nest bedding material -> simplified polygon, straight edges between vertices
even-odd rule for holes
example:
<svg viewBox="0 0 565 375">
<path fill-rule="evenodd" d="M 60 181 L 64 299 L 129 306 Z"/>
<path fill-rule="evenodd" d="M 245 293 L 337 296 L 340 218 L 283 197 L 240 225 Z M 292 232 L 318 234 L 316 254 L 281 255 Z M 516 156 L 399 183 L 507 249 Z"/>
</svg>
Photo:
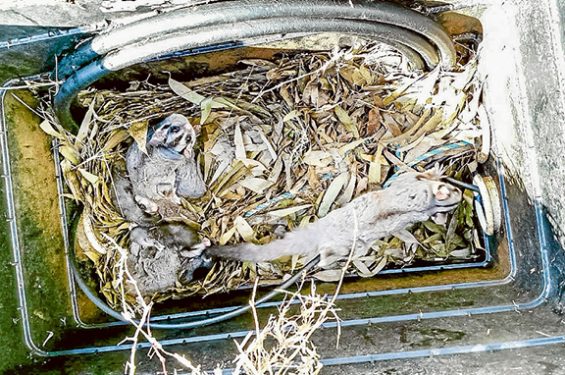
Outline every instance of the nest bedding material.
<svg viewBox="0 0 565 375">
<path fill-rule="evenodd" d="M 101 292 L 112 306 L 118 305 L 124 289 L 123 279 L 119 274 L 123 255 L 112 244 L 128 249 L 130 225 L 117 212 L 112 199 L 112 172 L 123 167 L 127 146 L 135 141 L 143 150 L 149 122 L 175 112 L 183 114 L 202 131 L 196 152 L 209 190 L 201 199 L 183 201 L 183 209 L 174 217 L 216 244 L 244 242 L 266 243 L 285 232 L 310 222 L 368 190 L 379 189 L 403 170 L 424 170 L 438 162 L 447 167 L 447 175 L 466 180 L 489 155 L 483 138 L 489 131 L 481 127 L 479 106 L 481 86 L 476 73 L 477 58 L 472 52 L 456 71 L 447 72 L 437 69 L 424 74 L 412 73 L 401 55 L 381 45 L 362 44 L 354 47 L 325 52 L 282 55 L 277 61 L 241 60 L 237 70 L 188 82 L 169 79 L 168 85 L 133 81 L 125 92 L 90 89 L 81 93 L 78 101 L 88 109 L 76 135 L 64 130 L 54 122 L 44 121 L 42 128 L 60 141 L 61 167 L 69 190 L 68 197 L 84 206 L 80 225 L 83 241 L 77 241 L 83 258 L 88 258 L 97 276 Z M 412 227 L 410 233 L 378 241 L 367 256 L 353 260 L 348 273 L 370 278 L 387 266 L 408 266 L 416 261 L 461 261 L 477 257 L 481 246 L 475 226 L 471 192 L 465 192 L 465 198 L 445 225 L 429 221 Z M 209 295 L 252 284 L 258 276 L 263 283 L 275 283 L 303 264 L 304 259 L 295 257 L 266 263 L 219 261 L 203 280 L 182 284 L 154 296 L 156 301 L 193 294 Z M 314 277 L 323 281 L 336 281 L 341 273 L 340 264 L 334 269 L 318 270 Z"/>
</svg>

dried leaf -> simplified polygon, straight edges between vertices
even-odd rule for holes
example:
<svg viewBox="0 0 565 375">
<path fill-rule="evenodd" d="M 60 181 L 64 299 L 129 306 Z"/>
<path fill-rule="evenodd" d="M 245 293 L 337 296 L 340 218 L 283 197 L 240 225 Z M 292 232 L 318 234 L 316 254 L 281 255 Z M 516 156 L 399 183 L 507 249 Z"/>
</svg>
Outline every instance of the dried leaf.
<svg viewBox="0 0 565 375">
<path fill-rule="evenodd" d="M 92 223 L 90 218 L 87 214 L 82 216 L 83 224 L 83 229 L 86 237 L 91 247 L 99 253 L 102 254 L 106 254 L 107 252 L 106 248 L 101 244 L 96 235 L 93 229 Z"/>
<path fill-rule="evenodd" d="M 201 112 L 200 125 L 201 125 L 205 124 L 211 112 L 213 103 L 213 99 L 211 98 L 205 98 L 200 104 L 201 108 Z"/>
<path fill-rule="evenodd" d="M 240 185 L 256 193 L 257 194 L 261 194 L 267 189 L 274 184 L 273 183 L 273 182 L 263 179 L 259 178 L 248 178 L 239 182 Z"/>
<path fill-rule="evenodd" d="M 115 148 L 115 147 L 129 138 L 129 136 L 128 132 L 123 129 L 120 129 L 113 132 L 108 141 L 104 144 L 103 149 L 105 151 L 109 151 Z"/>
<path fill-rule="evenodd" d="M 99 177 L 93 174 L 82 168 L 78 168 L 78 170 L 85 179 L 93 185 L 95 186 L 99 180 Z"/>
<path fill-rule="evenodd" d="M 395 237 L 403 241 L 406 245 L 410 246 L 411 245 L 420 245 L 420 243 L 412 233 L 411 233 L 407 230 L 402 230 L 393 234 Z"/>
<path fill-rule="evenodd" d="M 319 167 L 325 167 L 332 163 L 333 159 L 332 155 L 329 152 L 317 150 L 310 150 L 303 155 L 302 162 L 306 164 Z"/>
<path fill-rule="evenodd" d="M 235 129 L 234 137 L 235 151 L 235 155 L 237 159 L 246 159 L 246 153 L 244 144 L 243 137 L 239 123 L 237 123 Z"/>
<path fill-rule="evenodd" d="M 72 164 L 77 166 L 80 162 L 80 157 L 76 149 L 68 145 L 62 145 L 59 148 L 59 152 Z"/>
<path fill-rule="evenodd" d="M 63 174 L 65 178 L 65 181 L 70 190 L 73 197 L 76 201 L 82 201 L 82 196 L 81 185 L 79 180 L 73 169 L 71 162 L 67 159 L 61 161 L 61 167 Z"/>
<path fill-rule="evenodd" d="M 277 160 L 277 154 L 275 150 L 266 136 L 263 131 L 259 130 L 260 137 L 267 147 L 267 149 L 273 160 Z"/>
<path fill-rule="evenodd" d="M 324 194 L 322 201 L 318 210 L 318 216 L 321 217 L 325 216 L 330 210 L 332 205 L 335 201 L 340 192 L 349 179 L 349 173 L 345 172 L 336 177 L 332 182 Z"/>
<path fill-rule="evenodd" d="M 101 256 L 98 252 L 92 251 L 85 251 L 87 250 L 83 251 L 83 254 L 86 256 L 96 265 L 99 263 Z"/>
<path fill-rule="evenodd" d="M 368 180 L 369 184 L 381 184 L 381 164 L 380 160 L 383 150 L 383 145 L 379 144 L 375 153 L 373 161 L 370 162 L 368 176 Z"/>
<path fill-rule="evenodd" d="M 385 267 L 388 262 L 388 260 L 386 256 L 383 256 L 381 260 L 380 260 L 378 264 L 372 272 L 374 276 L 375 275 L 381 271 Z"/>
<path fill-rule="evenodd" d="M 280 218 L 285 217 L 305 209 L 310 207 L 313 205 L 309 204 L 304 204 L 306 205 L 301 205 L 287 208 L 268 212 L 268 215 Z"/>
<path fill-rule="evenodd" d="M 371 272 L 367 266 L 366 267 L 365 263 L 359 260 L 353 260 L 352 262 L 355 267 L 359 270 L 359 275 L 363 277 L 369 277 L 373 276 Z"/>
<path fill-rule="evenodd" d="M 397 137 L 401 135 L 402 133 L 398 124 L 392 115 L 386 113 L 382 115 L 383 124 L 393 137 Z"/>
<path fill-rule="evenodd" d="M 466 259 L 470 257 L 471 256 L 471 252 L 470 248 L 463 248 L 465 249 L 454 250 L 449 253 L 449 256 L 452 257 L 462 259 Z"/>
<path fill-rule="evenodd" d="M 323 270 L 318 272 L 311 276 L 321 281 L 326 282 L 336 282 L 340 280 L 341 278 L 341 273 L 342 273 L 341 269 L 331 269 L 327 270 Z"/>
<path fill-rule="evenodd" d="M 352 133 L 355 138 L 359 138 L 359 132 L 357 126 L 348 114 L 342 107 L 338 106 L 334 107 L 334 111 L 339 121 L 344 125 L 345 129 Z"/>
<path fill-rule="evenodd" d="M 243 59 L 238 61 L 239 64 L 243 64 L 257 67 L 266 68 L 272 69 L 277 67 L 277 64 L 274 63 L 268 60 L 258 59 Z"/>
<path fill-rule="evenodd" d="M 269 175 L 268 180 L 274 183 L 279 180 L 280 175 L 282 172 L 283 166 L 283 162 L 281 158 L 278 158 L 275 163 Z"/>
<path fill-rule="evenodd" d="M 422 223 L 426 228 L 427 229 L 433 233 L 439 234 L 443 234 L 446 232 L 446 228 L 445 227 L 434 223 L 430 221 L 426 221 Z"/>
<path fill-rule="evenodd" d="M 226 232 L 221 236 L 219 241 L 219 245 L 224 245 L 234 236 L 236 232 L 236 228 L 234 227 L 232 228 Z"/>
<path fill-rule="evenodd" d="M 47 134 L 53 137 L 60 139 L 62 139 L 62 135 L 52 127 L 51 123 L 48 120 L 44 120 L 40 123 L 39 127 Z"/>
<path fill-rule="evenodd" d="M 367 140 L 363 139 L 358 139 L 358 140 L 351 142 L 339 148 L 339 154 L 342 156 L 346 154 L 350 151 L 355 149 L 361 145 Z"/>
<path fill-rule="evenodd" d="M 234 220 L 234 223 L 236 230 L 239 234 L 244 240 L 246 242 L 250 242 L 250 243 L 255 241 L 255 237 L 254 232 L 252 228 L 243 217 L 239 216 Z"/>
<path fill-rule="evenodd" d="M 260 162 L 254 159 L 250 159 L 246 158 L 245 159 L 241 159 L 241 162 L 248 168 L 250 168 L 253 173 L 259 175 L 264 174 L 262 173 L 268 169 Z"/>
<path fill-rule="evenodd" d="M 352 174 L 344 190 L 342 195 L 336 201 L 339 206 L 343 205 L 351 201 L 352 200 L 355 189 L 355 188 L 357 177 L 355 174 Z"/>
<path fill-rule="evenodd" d="M 365 81 L 366 82 L 362 85 L 371 85 L 373 82 L 373 76 L 371 72 L 366 66 L 362 65 L 361 65 L 358 70 L 360 74 L 363 78 Z"/>
<path fill-rule="evenodd" d="M 480 150 L 477 154 L 477 161 L 480 163 L 485 163 L 489 157 L 491 144 L 490 125 L 489 118 L 485 108 L 482 104 L 478 109 L 478 112 L 481 129 L 481 146 Z"/>
<path fill-rule="evenodd" d="M 381 125 L 381 118 L 380 111 L 376 108 L 374 108 L 369 111 L 368 115 L 367 130 L 367 135 L 370 136 L 375 134 L 380 127 Z"/>
<path fill-rule="evenodd" d="M 293 110 L 284 116 L 283 121 L 283 122 L 287 122 L 292 120 L 300 116 L 300 112 Z"/>
<path fill-rule="evenodd" d="M 134 122 L 127 130 L 128 134 L 132 137 L 137 144 L 138 148 L 144 153 L 147 154 L 146 144 L 147 140 L 148 121 L 144 120 L 145 121 Z"/>
<path fill-rule="evenodd" d="M 94 107 L 95 101 L 93 100 L 90 105 L 82 121 L 77 134 L 76 137 L 76 141 L 75 143 L 77 146 L 81 144 L 87 138 L 90 128 L 90 124 L 91 124 L 94 112 Z"/>
<path fill-rule="evenodd" d="M 177 95 L 190 102 L 196 105 L 200 105 L 206 98 L 194 91 L 189 88 L 182 83 L 171 78 L 169 78 L 168 82 L 169 86 L 173 92 Z"/>
</svg>

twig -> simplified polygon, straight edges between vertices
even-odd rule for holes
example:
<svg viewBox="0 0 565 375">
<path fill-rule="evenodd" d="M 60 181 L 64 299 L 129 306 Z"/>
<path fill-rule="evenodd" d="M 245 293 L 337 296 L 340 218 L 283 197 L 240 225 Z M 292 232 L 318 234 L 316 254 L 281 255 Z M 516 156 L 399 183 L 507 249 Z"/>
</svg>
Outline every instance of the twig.
<svg viewBox="0 0 565 375">
<path fill-rule="evenodd" d="M 15 86 L 4 86 L 0 87 L 0 91 L 7 91 L 24 89 L 28 89 L 41 87 L 45 87 L 56 86 L 60 85 L 63 81 L 54 81 L 52 82 L 38 83 Z"/>
<path fill-rule="evenodd" d="M 129 339 L 132 341 L 132 348 L 130 354 L 130 358 L 128 363 L 126 363 L 126 370 L 129 368 L 128 374 L 134 375 L 136 370 L 135 360 L 137 344 L 139 336 L 143 328 L 143 325 L 148 319 L 150 308 L 146 308 L 148 309 L 144 309 L 143 314 L 140 320 L 140 322 L 137 326 L 133 338 Z"/>
<path fill-rule="evenodd" d="M 20 97 L 13 93 L 10 94 L 19 102 L 23 105 L 29 110 L 39 117 L 43 119 L 45 119 L 44 118 L 41 113 L 40 113 L 35 109 L 31 108 L 31 106 L 26 103 Z"/>
<path fill-rule="evenodd" d="M 125 282 L 132 284 L 136 294 L 138 302 L 142 307 L 142 318 L 137 323 L 134 319 L 133 309 L 126 303 L 125 291 L 123 286 L 124 282 L 120 281 L 122 296 L 122 314 L 129 323 L 136 328 L 135 335 L 131 338 L 126 338 L 126 341 L 133 341 L 132 350 L 130 354 L 130 359 L 126 367 L 128 371 L 129 375 L 134 375 L 136 367 L 135 362 L 136 350 L 138 343 L 139 335 L 143 336 L 151 345 L 151 350 L 158 358 L 161 364 L 163 373 L 167 375 L 166 356 L 173 358 L 184 367 L 192 371 L 193 375 L 204 375 L 200 369 L 196 367 L 188 360 L 179 354 L 166 351 L 156 338 L 153 337 L 150 329 L 150 322 L 149 320 L 152 303 L 147 304 L 144 300 L 135 280 L 126 266 L 127 252 L 112 238 L 104 233 L 103 234 L 105 238 L 115 249 L 120 255 L 118 262 L 119 271 L 118 278 L 126 277 Z"/>
<path fill-rule="evenodd" d="M 338 50 L 334 52 L 333 56 L 320 67 L 310 72 L 308 72 L 288 80 L 282 82 L 266 90 L 262 90 L 250 103 L 254 103 L 261 97 L 265 94 L 277 90 L 286 85 L 292 82 L 300 80 L 314 74 L 320 73 L 324 71 L 340 58 L 346 54 Z"/>
</svg>

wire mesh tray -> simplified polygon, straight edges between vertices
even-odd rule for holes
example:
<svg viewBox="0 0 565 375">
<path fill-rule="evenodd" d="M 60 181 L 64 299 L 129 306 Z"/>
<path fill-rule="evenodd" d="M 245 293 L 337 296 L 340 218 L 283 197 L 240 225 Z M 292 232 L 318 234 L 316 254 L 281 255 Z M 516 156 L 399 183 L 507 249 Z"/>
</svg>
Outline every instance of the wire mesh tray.
<svg viewBox="0 0 565 375">
<path fill-rule="evenodd" d="M 35 293 L 30 291 L 39 280 L 26 262 L 27 252 L 31 249 L 25 241 L 26 221 L 20 199 L 31 201 L 29 197 L 20 196 L 22 191 L 18 185 L 19 164 L 27 162 L 13 150 L 19 147 L 24 137 L 14 129 L 22 128 L 28 132 L 38 131 L 39 119 L 32 116 L 21 99 L 10 98 L 10 103 L 6 105 L 6 93 L 4 91 L 1 147 L 6 187 L 6 194 L 14 260 L 18 277 L 18 290 L 27 345 L 36 353 L 44 355 L 57 355 L 126 349 L 128 345 L 110 345 L 67 348 L 46 351 L 40 348 L 38 337 L 34 330 L 47 332 L 47 338 L 53 330 L 44 328 L 54 321 L 37 312 L 34 307 L 38 302 Z M 495 239 L 484 236 L 486 255 L 478 261 L 453 264 L 445 264 L 384 270 L 372 283 L 365 280 L 348 280 L 339 300 L 362 300 L 375 297 L 450 290 L 491 285 L 501 285 L 508 282 L 508 274 L 504 274 L 507 267 L 497 268 L 495 258 L 510 258 L 510 275 L 516 270 L 512 246 L 509 254 L 494 254 Z M 110 327 L 123 326 L 124 322 L 108 320 L 98 312 L 94 312 L 87 299 L 76 289 L 69 266 L 70 227 L 65 205 L 63 182 L 59 167 L 59 157 L 56 151 L 50 164 L 55 178 L 56 196 L 47 198 L 52 203 L 57 203 L 61 247 L 50 249 L 65 267 L 65 287 L 59 285 L 56 292 L 66 302 L 59 305 L 65 306 L 67 316 L 59 319 L 59 325 L 66 329 L 68 315 L 80 329 L 94 329 L 102 331 Z M 153 317 L 151 321 L 183 321 L 216 315 L 236 309 L 241 301 L 236 299 L 220 306 L 203 309 L 179 308 L 180 302 L 172 309 L 165 308 L 163 312 Z M 434 274 L 438 271 L 461 271 L 466 269 L 482 269 L 484 274 L 469 277 L 471 281 L 463 283 L 446 283 Z M 394 280 L 401 275 L 414 275 L 418 279 L 429 272 L 429 286 L 394 287 Z M 176 343 L 213 340 L 244 335 L 240 332 L 208 336 L 194 336 L 163 342 L 172 344 Z M 19 117 L 25 110 L 24 120 L 12 121 L 13 111 L 7 119 L 6 114 L 11 109 L 17 112 Z M 277 306 L 279 302 L 275 301 L 260 305 L 263 309 Z M 22 92 L 22 96 L 33 102 L 31 95 Z M 501 188 L 504 196 L 504 181 L 500 173 Z M 363 324 L 359 320 L 351 320 L 348 324 Z M 62 273 L 49 275 L 60 279 Z M 17 140 L 9 139 L 14 133 Z M 493 280 L 482 280 L 485 276 Z M 387 318 L 376 318 L 379 321 Z M 39 319 L 41 324 L 35 323 Z"/>
</svg>

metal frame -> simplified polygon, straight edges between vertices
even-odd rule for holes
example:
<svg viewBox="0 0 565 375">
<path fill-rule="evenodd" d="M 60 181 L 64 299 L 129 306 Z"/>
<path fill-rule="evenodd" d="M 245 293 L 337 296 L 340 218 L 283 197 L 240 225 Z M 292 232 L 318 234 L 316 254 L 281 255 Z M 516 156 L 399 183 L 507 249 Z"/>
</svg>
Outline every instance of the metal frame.
<svg viewBox="0 0 565 375">
<path fill-rule="evenodd" d="M 410 314 L 344 321 L 342 326 L 357 326 L 372 323 L 395 322 L 463 316 L 474 314 L 484 314 L 528 310 L 544 305 L 556 293 L 557 277 L 552 268 L 550 260 L 553 253 L 552 233 L 540 198 L 536 197 L 534 202 L 541 260 L 541 289 L 535 297 L 525 302 L 503 304 L 492 306 L 439 311 L 419 314 Z M 109 352 L 130 349 L 132 345 L 118 345 L 55 351 L 43 351 L 33 341 L 28 317 L 25 290 L 25 282 L 19 249 L 13 192 L 13 187 L 10 164 L 6 157 L 8 150 L 7 136 L 4 116 L 3 101 L 6 90 L 0 89 L 0 150 L 2 155 L 3 175 L 6 190 L 7 218 L 10 227 L 12 251 L 18 288 L 18 296 L 25 342 L 34 354 L 51 357 L 66 355 Z M 396 359 L 408 359 L 432 356 L 495 351 L 565 343 L 565 335 L 554 335 L 549 337 L 539 337 L 517 340 L 496 342 L 488 344 L 456 346 L 448 346 L 444 348 L 382 353 L 359 356 L 321 359 L 324 365 L 342 365 Z M 513 282 L 517 274 L 516 256 L 509 217 L 508 204 L 504 182 L 504 171 L 499 164 L 499 177 L 509 249 L 511 268 L 510 272 L 504 279 L 475 283 L 466 283 L 367 293 L 351 294 L 352 298 L 419 293 L 507 285 Z M 217 335 L 211 335 L 161 341 L 165 346 L 193 342 L 207 342 L 215 340 L 222 340 L 246 336 L 247 330 Z M 137 346 L 141 348 L 150 346 L 144 343 Z M 94 324 L 87 328 L 97 328 Z"/>
<path fill-rule="evenodd" d="M 49 357 L 128 350 L 132 345 L 114 345 L 50 351 L 44 351 L 33 342 L 25 289 L 24 267 L 21 261 L 21 253 L 19 241 L 12 181 L 5 115 L 3 107 L 6 90 L 2 90 L 0 108 L 0 151 L 2 155 L 8 212 L 13 254 L 18 283 L 18 295 L 26 345 L 37 355 Z M 345 294 L 338 296 L 338 300 L 346 300 L 412 293 L 420 293 L 505 285 L 512 282 L 517 271 L 515 253 L 509 219 L 503 173 L 499 165 L 499 177 L 508 236 L 510 263 L 510 274 L 503 279 L 422 287 Z M 445 311 L 372 318 L 347 320 L 340 323 L 342 327 L 355 326 L 378 323 L 426 319 L 498 312 L 532 308 L 542 303 L 545 298 L 539 297 L 534 300 L 526 303 Z M 250 331 L 237 331 L 222 334 L 195 336 L 182 338 L 160 340 L 163 345 L 171 345 L 212 341 L 244 337 Z M 152 322 L 207 316 L 232 311 L 240 306 L 235 306 L 152 317 Z M 71 282 L 71 296 L 74 318 L 80 328 L 96 329 L 126 324 L 119 321 L 96 324 L 89 324 L 81 320 L 77 300 L 77 291 Z M 464 264 L 457 264 L 442 266 L 432 266 L 431 270 L 476 267 L 486 266 L 483 262 Z M 61 194 L 59 203 L 62 228 L 68 228 L 64 203 Z M 424 267 L 389 270 L 387 273 L 421 272 L 431 269 Z M 69 263 L 69 240 L 68 233 L 63 233 L 67 266 Z M 260 308 L 276 307 L 281 302 L 270 302 L 259 305 Z M 57 175 L 58 192 L 63 191 L 60 169 Z M 140 343 L 137 347 L 144 348 L 149 347 L 150 343 Z M 337 323 L 325 323 L 324 327 L 335 327 Z M 67 278 L 72 279 L 69 267 Z M 59 156 L 54 155 L 56 166 Z"/>
<path fill-rule="evenodd" d="M 382 41 L 403 52 L 417 69 L 432 68 L 438 65 L 445 67 L 453 66 L 456 62 L 455 49 L 447 33 L 431 19 L 415 11 L 388 3 L 376 3 L 363 0 L 348 3 L 337 1 L 323 1 L 314 3 L 302 0 L 282 0 L 274 4 L 268 1 L 247 1 L 243 0 L 207 5 L 170 12 L 141 20 L 99 36 L 65 58 L 62 63 L 63 75 L 66 79 L 54 99 L 55 112 L 60 122 L 68 128 L 75 128 L 76 124 L 70 112 L 71 103 L 79 92 L 112 72 L 169 55 L 178 51 L 229 45 L 251 45 L 261 38 L 279 35 L 284 38 L 297 33 L 337 32 L 371 38 Z"/>
</svg>

